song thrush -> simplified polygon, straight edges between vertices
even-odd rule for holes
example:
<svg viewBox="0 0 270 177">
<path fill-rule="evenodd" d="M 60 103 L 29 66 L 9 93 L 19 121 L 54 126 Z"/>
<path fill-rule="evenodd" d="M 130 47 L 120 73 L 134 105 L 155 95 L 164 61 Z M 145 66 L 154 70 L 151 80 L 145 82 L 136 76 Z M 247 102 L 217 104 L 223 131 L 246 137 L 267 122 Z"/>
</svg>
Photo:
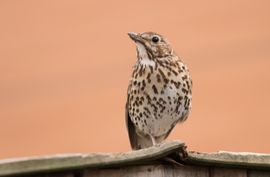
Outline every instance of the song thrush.
<svg viewBox="0 0 270 177">
<path fill-rule="evenodd" d="M 137 61 L 134 67 L 131 79 L 128 88 L 128 96 L 126 106 L 126 122 L 131 146 L 134 150 L 152 146 L 165 140 L 177 123 L 182 122 L 186 120 L 191 109 L 191 94 L 192 82 L 187 67 L 174 52 L 167 40 L 162 36 L 153 32 L 146 32 L 141 34 L 132 33 L 128 33 L 128 36 L 136 43 L 137 51 Z"/>
</svg>

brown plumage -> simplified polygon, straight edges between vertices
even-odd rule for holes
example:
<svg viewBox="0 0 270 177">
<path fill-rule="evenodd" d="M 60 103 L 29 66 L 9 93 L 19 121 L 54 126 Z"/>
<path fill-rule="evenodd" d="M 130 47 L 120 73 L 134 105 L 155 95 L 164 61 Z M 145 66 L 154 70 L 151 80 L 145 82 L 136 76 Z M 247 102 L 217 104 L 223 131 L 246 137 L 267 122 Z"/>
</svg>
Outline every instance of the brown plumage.
<svg viewBox="0 0 270 177">
<path fill-rule="evenodd" d="M 140 34 L 132 33 L 128 33 L 131 39 L 136 43 L 137 51 L 137 61 L 134 67 L 131 80 L 129 84 L 126 108 L 126 122 L 131 146 L 133 150 L 149 147 L 161 142 L 166 139 L 174 127 L 178 122 L 182 122 L 186 120 L 191 108 L 191 94 L 192 82 L 187 68 L 185 65 L 174 52 L 167 40 L 162 36 L 153 32 L 147 32 Z"/>
</svg>

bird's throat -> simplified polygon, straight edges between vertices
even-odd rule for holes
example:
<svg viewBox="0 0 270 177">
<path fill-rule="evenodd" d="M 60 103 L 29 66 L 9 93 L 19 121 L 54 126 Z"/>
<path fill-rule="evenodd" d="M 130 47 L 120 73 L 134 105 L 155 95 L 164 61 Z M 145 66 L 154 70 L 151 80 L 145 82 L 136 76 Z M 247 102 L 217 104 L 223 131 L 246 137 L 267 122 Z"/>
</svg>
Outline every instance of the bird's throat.
<svg viewBox="0 0 270 177">
<path fill-rule="evenodd" d="M 142 43 L 138 42 L 136 42 L 137 52 L 137 57 L 141 59 L 148 58 L 149 58 L 147 51 L 145 47 Z"/>
<path fill-rule="evenodd" d="M 140 65 L 149 66 L 153 66 L 153 67 L 155 66 L 155 62 L 150 58 L 149 59 L 149 54 L 147 50 L 144 45 L 138 42 L 136 43 L 137 49 L 137 55 L 138 61 Z"/>
</svg>

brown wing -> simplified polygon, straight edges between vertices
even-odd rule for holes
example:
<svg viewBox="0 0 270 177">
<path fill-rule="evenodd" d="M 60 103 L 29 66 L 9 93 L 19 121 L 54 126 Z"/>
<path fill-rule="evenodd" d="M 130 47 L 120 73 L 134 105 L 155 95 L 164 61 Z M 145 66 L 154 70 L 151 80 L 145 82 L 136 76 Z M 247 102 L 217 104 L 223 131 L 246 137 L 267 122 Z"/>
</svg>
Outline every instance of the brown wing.
<svg viewBox="0 0 270 177">
<path fill-rule="evenodd" d="M 138 149 L 136 148 L 138 143 L 137 142 L 138 140 L 135 127 L 129 116 L 128 110 L 126 107 L 126 124 L 129 137 L 130 144 L 133 150 Z"/>
</svg>

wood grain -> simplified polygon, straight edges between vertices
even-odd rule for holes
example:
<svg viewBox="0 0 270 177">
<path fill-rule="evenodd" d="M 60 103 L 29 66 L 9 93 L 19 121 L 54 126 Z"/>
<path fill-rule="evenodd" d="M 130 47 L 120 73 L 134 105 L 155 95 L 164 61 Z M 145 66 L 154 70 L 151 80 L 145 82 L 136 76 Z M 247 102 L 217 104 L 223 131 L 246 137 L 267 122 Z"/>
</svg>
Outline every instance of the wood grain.
<svg viewBox="0 0 270 177">
<path fill-rule="evenodd" d="M 218 168 L 211 168 L 210 171 L 210 175 L 208 176 L 213 177 L 247 177 L 247 173 L 246 169 L 234 169 Z"/>
<path fill-rule="evenodd" d="M 268 171 L 258 171 L 250 170 L 252 171 L 248 171 L 248 176 L 246 177 L 270 177 L 270 170 Z"/>
<path fill-rule="evenodd" d="M 106 176 L 115 177 L 138 177 L 136 176 L 145 177 L 209 177 L 209 173 L 208 168 L 204 167 L 200 167 L 182 166 L 184 167 L 168 165 L 156 164 L 158 165 L 133 166 L 130 166 L 122 168 L 114 169 L 102 169 L 88 170 L 84 172 L 83 177 L 93 177 L 91 176 L 100 177 L 108 177 Z"/>
</svg>

